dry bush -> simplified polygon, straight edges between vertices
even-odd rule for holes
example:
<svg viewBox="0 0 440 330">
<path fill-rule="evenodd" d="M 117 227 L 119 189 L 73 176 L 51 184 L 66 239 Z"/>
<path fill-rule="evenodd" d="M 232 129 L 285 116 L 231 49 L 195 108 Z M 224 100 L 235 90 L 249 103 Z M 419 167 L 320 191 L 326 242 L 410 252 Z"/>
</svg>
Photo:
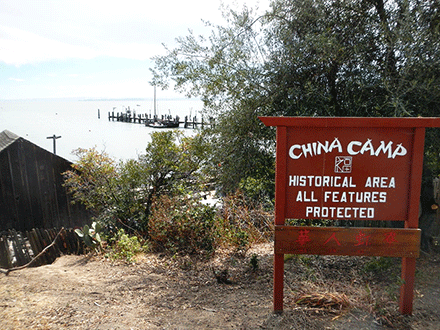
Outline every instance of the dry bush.
<svg viewBox="0 0 440 330">
<path fill-rule="evenodd" d="M 215 211 L 212 207 L 203 204 L 188 197 L 170 197 L 165 195 L 158 198 L 154 203 L 152 209 L 152 213 L 149 219 L 149 226 L 148 230 L 150 245 L 153 251 L 185 252 L 192 253 L 203 250 L 212 250 L 214 247 L 215 235 L 214 231 Z"/>
<path fill-rule="evenodd" d="M 389 270 L 385 273 L 375 268 L 371 271 L 372 264 L 377 265 L 377 258 L 371 257 L 316 256 L 303 255 L 291 257 L 287 261 L 285 267 L 285 280 L 287 292 L 285 303 L 294 308 L 299 308 L 312 311 L 321 311 L 337 315 L 336 318 L 354 310 L 360 310 L 367 311 L 376 318 L 378 322 L 388 325 L 396 312 L 397 304 L 395 293 L 397 292 L 399 283 L 394 276 L 399 267 L 393 263 L 381 264 Z"/>
<path fill-rule="evenodd" d="M 235 194 L 229 195 L 224 198 L 222 207 L 219 213 L 220 220 L 217 222 L 217 226 L 220 242 L 226 244 L 231 244 L 239 248 L 246 248 L 253 244 L 268 242 L 273 239 L 274 224 L 273 213 L 265 210 L 261 204 L 249 202 L 241 192 L 237 191 Z"/>
<path fill-rule="evenodd" d="M 343 293 L 333 292 L 311 292 L 313 293 L 299 295 L 295 300 L 297 305 L 304 305 L 310 307 L 317 308 L 334 309 L 341 310 L 344 308 L 350 307 L 349 297 Z"/>
</svg>

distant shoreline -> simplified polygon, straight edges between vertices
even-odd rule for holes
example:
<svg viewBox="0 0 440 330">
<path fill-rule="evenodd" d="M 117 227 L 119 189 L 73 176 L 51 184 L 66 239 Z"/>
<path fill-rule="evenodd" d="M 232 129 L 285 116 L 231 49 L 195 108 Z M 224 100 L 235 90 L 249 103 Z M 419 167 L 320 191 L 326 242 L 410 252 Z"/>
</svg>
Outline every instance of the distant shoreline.
<svg viewBox="0 0 440 330">
<path fill-rule="evenodd" d="M 92 102 L 122 101 L 150 101 L 154 98 L 88 98 L 75 97 L 71 98 L 40 98 L 18 99 L 0 99 L 0 102 L 14 102 L 35 101 L 65 101 L 88 102 Z M 185 101 L 189 100 L 194 101 L 199 101 L 201 100 L 196 98 L 176 97 L 169 98 L 163 97 L 165 98 L 161 98 L 161 101 Z"/>
</svg>

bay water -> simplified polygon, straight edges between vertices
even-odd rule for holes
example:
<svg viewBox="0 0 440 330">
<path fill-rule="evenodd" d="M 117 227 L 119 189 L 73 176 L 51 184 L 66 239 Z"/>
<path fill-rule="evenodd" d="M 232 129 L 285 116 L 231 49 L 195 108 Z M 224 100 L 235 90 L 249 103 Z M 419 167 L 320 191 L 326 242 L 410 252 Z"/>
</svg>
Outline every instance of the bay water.
<svg viewBox="0 0 440 330">
<path fill-rule="evenodd" d="M 56 140 L 56 154 L 75 163 L 77 157 L 71 153 L 74 149 L 95 147 L 98 151 L 104 151 L 116 160 L 134 159 L 145 152 L 146 145 L 151 140 L 150 135 L 155 129 L 139 124 L 109 121 L 108 116 L 109 112 L 119 113 L 124 112 L 128 107 L 137 114 L 153 114 L 154 104 L 153 99 L 115 100 L 48 99 L 40 99 L 36 100 L 0 100 L 0 131 L 8 130 L 48 151 L 53 152 L 53 140 L 47 137 L 62 136 Z M 184 116 L 202 118 L 202 102 L 194 99 L 168 99 L 157 102 L 157 112 L 159 116 L 166 115 L 179 116 L 183 122 Z M 182 124 L 180 129 L 187 135 L 194 134 L 194 129 L 184 129 Z M 98 108 L 100 117 L 98 119 Z"/>
</svg>

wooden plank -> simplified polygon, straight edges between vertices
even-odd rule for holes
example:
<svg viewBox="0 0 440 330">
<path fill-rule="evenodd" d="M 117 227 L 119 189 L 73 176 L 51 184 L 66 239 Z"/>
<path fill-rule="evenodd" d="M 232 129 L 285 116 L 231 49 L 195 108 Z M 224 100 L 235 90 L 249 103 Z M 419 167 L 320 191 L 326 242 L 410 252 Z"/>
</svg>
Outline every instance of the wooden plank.
<svg viewBox="0 0 440 330">
<path fill-rule="evenodd" d="M 43 236 L 38 228 L 35 228 L 34 230 L 36 235 L 36 239 L 38 242 L 39 247 L 41 247 L 41 250 L 37 253 L 40 253 L 46 246 L 50 244 L 51 243 L 47 243 Z M 45 253 L 40 257 L 41 259 L 42 264 L 49 264 L 51 263 L 47 253 Z"/>
<path fill-rule="evenodd" d="M 49 249 L 48 249 L 46 253 L 45 253 L 48 259 L 48 264 L 50 264 L 54 262 L 57 256 L 56 255 L 56 251 L 55 253 L 54 248 L 53 246 Z M 46 243 L 44 246 L 44 248 L 45 248 L 52 243 L 52 240 L 47 231 L 48 230 L 41 229 L 40 232 Z"/>
<path fill-rule="evenodd" d="M 320 127 L 351 127 L 356 128 L 367 127 L 369 128 L 376 127 L 440 127 L 440 118 L 434 117 L 415 118 L 415 117 L 386 118 L 382 117 L 300 117 L 263 117 L 257 117 L 267 126 L 288 127 L 311 127 L 315 128 Z"/>
<path fill-rule="evenodd" d="M 61 254 L 65 254 L 64 243 L 64 236 L 65 230 L 63 230 L 59 235 L 54 245 L 56 247 L 58 258 Z M 54 229 L 51 229 L 51 234 L 52 232 L 55 236 L 53 236 L 55 240 L 57 233 L 58 232 Z"/>
<path fill-rule="evenodd" d="M 275 253 L 294 254 L 337 255 L 360 256 L 378 256 L 401 257 L 408 257 L 415 258 L 419 256 L 420 238 L 421 233 L 420 229 L 367 228 L 361 227 L 350 228 L 330 227 L 309 227 L 275 226 Z"/>
<path fill-rule="evenodd" d="M 8 244 L 8 240 L 6 235 L 2 235 L 1 237 L 0 235 L 0 267 L 6 269 L 12 268 L 12 262 Z"/>
<path fill-rule="evenodd" d="M 29 236 L 28 237 L 32 247 L 34 253 L 34 257 L 40 253 L 43 249 L 39 240 L 38 235 L 35 229 L 33 229 L 33 230 L 29 232 Z"/>
<path fill-rule="evenodd" d="M 52 246 L 51 250 L 54 260 L 53 260 L 54 262 L 56 258 L 60 257 L 61 254 L 57 244 L 58 244 L 58 238 L 57 240 L 53 246 Z M 54 229 L 49 229 L 45 230 L 51 244 L 54 241 L 57 236 L 57 231 L 56 233 Z"/>
<path fill-rule="evenodd" d="M 28 261 L 24 252 L 23 249 L 20 239 L 17 233 L 14 229 L 13 229 L 9 231 L 9 232 L 16 261 L 16 266 L 21 266 L 27 263 Z"/>
<path fill-rule="evenodd" d="M 65 254 L 72 254 L 76 252 L 76 247 L 71 241 L 69 237 L 70 236 L 69 231 L 71 229 L 65 229 L 63 233 L 60 235 L 62 238 L 62 242 L 63 248 L 62 252 Z"/>
<path fill-rule="evenodd" d="M 19 247 L 21 253 L 22 253 L 24 260 L 25 260 L 27 264 L 31 259 L 26 242 L 26 236 L 23 236 L 22 232 L 18 233 L 14 231 L 16 233 L 14 233 L 16 237 L 17 242 L 17 246 Z"/>
<path fill-rule="evenodd" d="M 35 230 L 31 231 L 25 232 L 30 243 L 33 253 L 33 258 L 42 250 L 38 248 L 37 238 L 36 235 Z M 33 262 L 34 267 L 35 266 L 39 266 L 42 265 L 41 260 L 41 258 L 40 258 Z"/>
<path fill-rule="evenodd" d="M 409 193 L 409 208 L 407 221 L 405 221 L 405 229 L 411 229 L 418 228 L 418 217 L 421 188 L 421 180 L 423 169 L 424 147 L 425 127 L 420 127 L 415 129 L 413 143 L 413 152 L 412 157 Z M 401 285 L 400 292 L 399 305 L 401 314 L 408 315 L 412 314 L 414 290 L 414 283 L 416 264 L 416 260 L 414 257 L 406 256 L 402 260 L 402 268 L 401 277 L 404 283 Z"/>
<path fill-rule="evenodd" d="M 287 129 L 282 127 L 277 129 L 276 163 L 276 174 L 275 183 L 276 187 L 275 192 L 276 196 L 275 209 L 275 225 L 283 226 L 285 223 L 286 199 L 286 162 L 287 156 L 286 154 L 287 150 L 286 146 L 287 138 Z M 273 303 L 275 312 L 283 312 L 284 286 L 284 256 L 281 254 L 275 251 L 274 258 L 274 272 L 273 277 L 274 281 L 273 292 Z"/>
</svg>

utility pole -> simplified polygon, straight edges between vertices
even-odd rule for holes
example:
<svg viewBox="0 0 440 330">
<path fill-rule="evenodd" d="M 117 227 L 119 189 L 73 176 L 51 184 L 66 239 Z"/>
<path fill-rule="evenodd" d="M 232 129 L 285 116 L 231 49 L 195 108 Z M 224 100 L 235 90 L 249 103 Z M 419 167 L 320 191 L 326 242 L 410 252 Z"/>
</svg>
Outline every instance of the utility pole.
<svg viewBox="0 0 440 330">
<path fill-rule="evenodd" d="M 53 139 L 53 152 L 56 156 L 56 139 L 61 138 L 61 136 L 57 136 L 54 134 L 53 136 L 49 137 L 46 138 L 49 139 Z"/>
</svg>

